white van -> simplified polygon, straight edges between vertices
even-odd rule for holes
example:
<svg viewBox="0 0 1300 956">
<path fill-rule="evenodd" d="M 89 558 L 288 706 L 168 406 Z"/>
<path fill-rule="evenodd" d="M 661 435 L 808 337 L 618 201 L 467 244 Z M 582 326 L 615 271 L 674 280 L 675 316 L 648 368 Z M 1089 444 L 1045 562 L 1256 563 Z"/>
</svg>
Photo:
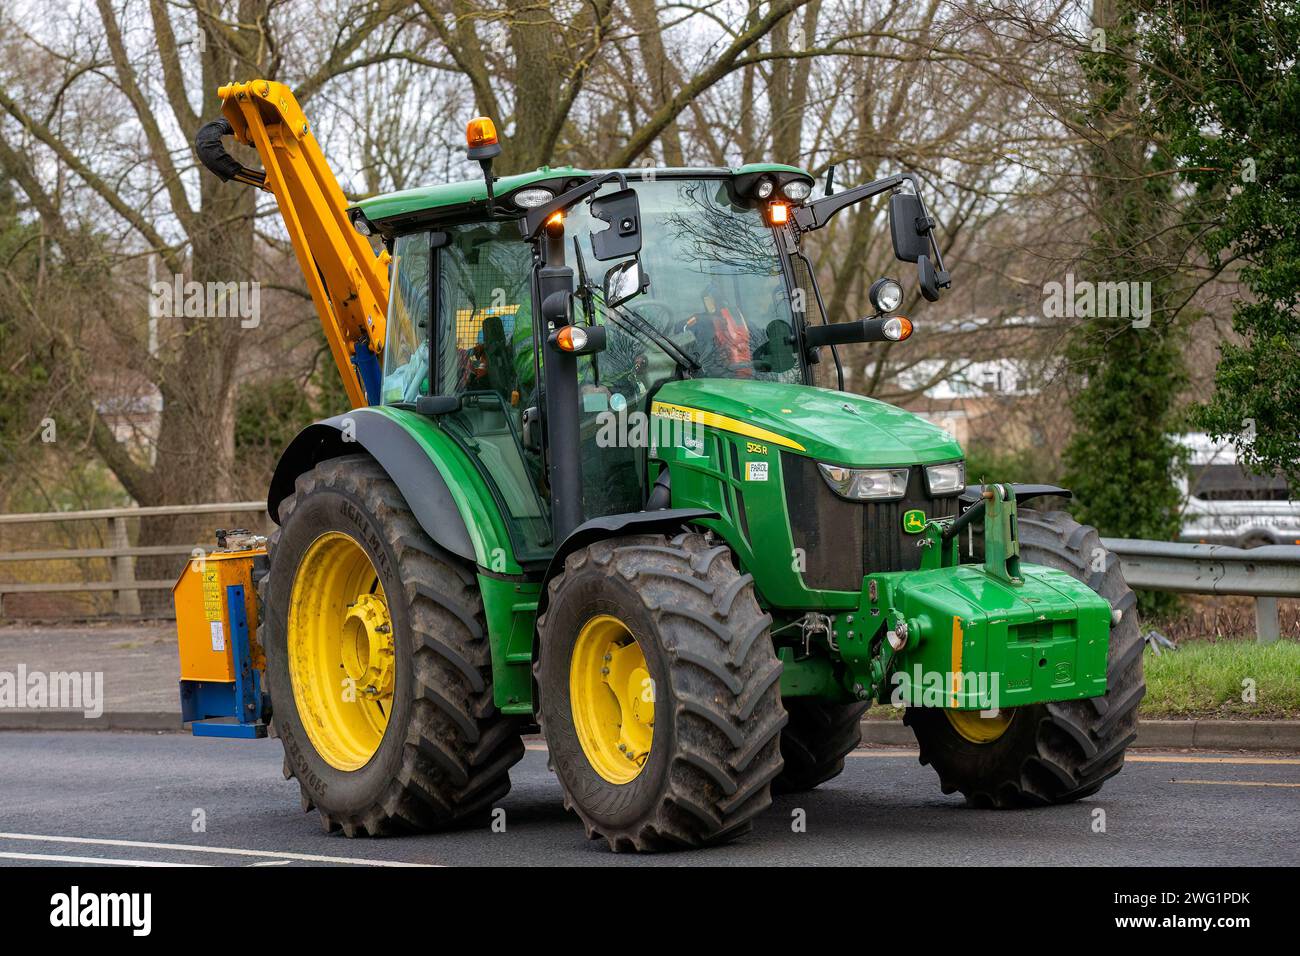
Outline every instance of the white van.
<svg viewBox="0 0 1300 956">
<path fill-rule="evenodd" d="M 1179 479 L 1179 488 L 1183 498 L 1181 540 L 1248 548 L 1273 544 L 1300 544 L 1300 504 L 1281 475 L 1270 477 L 1252 475 L 1238 466 L 1235 450 L 1231 443 L 1217 443 L 1204 433 L 1192 433 L 1180 436 L 1179 441 L 1189 452 L 1187 474 Z"/>
</svg>

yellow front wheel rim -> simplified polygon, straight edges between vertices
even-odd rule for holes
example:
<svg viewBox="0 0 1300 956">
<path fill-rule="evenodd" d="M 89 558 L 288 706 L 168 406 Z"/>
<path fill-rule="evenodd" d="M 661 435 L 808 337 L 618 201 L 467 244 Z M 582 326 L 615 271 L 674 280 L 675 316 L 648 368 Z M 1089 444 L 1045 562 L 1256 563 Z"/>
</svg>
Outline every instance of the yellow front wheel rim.
<svg viewBox="0 0 1300 956">
<path fill-rule="evenodd" d="M 575 728 L 582 749 L 593 769 L 605 780 L 614 784 L 625 784 L 636 778 L 644 766 L 650 751 L 654 725 L 655 687 L 649 673 L 644 654 L 627 626 L 611 615 L 600 615 L 589 620 L 580 631 L 572 652 L 570 668 L 570 697 Z"/>
<path fill-rule="evenodd" d="M 297 712 L 317 753 L 331 766 L 342 771 L 354 771 L 366 765 L 379 748 L 391 713 L 395 675 L 392 625 L 385 594 L 369 556 L 353 538 L 343 532 L 329 532 L 315 539 L 302 557 L 294 579 L 287 622 L 287 646 L 290 676 Z"/>
<path fill-rule="evenodd" d="M 983 716 L 981 711 L 953 710 L 947 709 L 943 711 L 956 732 L 965 739 L 975 744 L 986 744 L 997 740 L 1004 734 L 1010 725 L 1014 715 L 1014 710 L 1000 710 L 992 716 Z"/>
</svg>

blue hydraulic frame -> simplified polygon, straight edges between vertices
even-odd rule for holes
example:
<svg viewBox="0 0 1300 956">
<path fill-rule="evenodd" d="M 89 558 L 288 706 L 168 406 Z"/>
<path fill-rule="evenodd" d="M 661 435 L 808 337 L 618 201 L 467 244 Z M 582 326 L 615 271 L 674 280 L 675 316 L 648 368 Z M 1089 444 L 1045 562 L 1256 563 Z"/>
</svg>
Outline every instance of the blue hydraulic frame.
<svg viewBox="0 0 1300 956">
<path fill-rule="evenodd" d="M 260 673 L 253 668 L 244 589 L 243 585 L 229 585 L 225 588 L 235 680 L 230 682 L 180 680 L 182 720 L 191 723 L 192 733 L 196 736 L 254 739 L 267 736 L 267 728 L 262 719 L 263 701 Z"/>
</svg>

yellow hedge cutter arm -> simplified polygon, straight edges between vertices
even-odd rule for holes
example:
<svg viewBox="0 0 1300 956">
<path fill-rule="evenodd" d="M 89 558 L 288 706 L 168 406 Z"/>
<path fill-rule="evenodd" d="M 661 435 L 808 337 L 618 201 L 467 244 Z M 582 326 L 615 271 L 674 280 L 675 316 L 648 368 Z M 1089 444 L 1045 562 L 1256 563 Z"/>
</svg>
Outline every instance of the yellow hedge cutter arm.
<svg viewBox="0 0 1300 956">
<path fill-rule="evenodd" d="M 366 240 L 353 229 L 346 215 L 348 203 L 315 138 L 303 112 L 290 89 L 281 83 L 261 79 L 222 86 L 218 92 L 223 101 L 223 118 L 204 125 L 196 135 L 196 149 L 201 162 L 217 176 L 265 189 L 275 196 L 333 356 L 353 408 L 378 402 L 380 381 L 379 356 L 383 348 L 389 287 L 387 251 L 377 257 Z M 226 134 L 258 150 L 265 172 L 245 167 L 225 151 L 221 141 Z"/>
</svg>

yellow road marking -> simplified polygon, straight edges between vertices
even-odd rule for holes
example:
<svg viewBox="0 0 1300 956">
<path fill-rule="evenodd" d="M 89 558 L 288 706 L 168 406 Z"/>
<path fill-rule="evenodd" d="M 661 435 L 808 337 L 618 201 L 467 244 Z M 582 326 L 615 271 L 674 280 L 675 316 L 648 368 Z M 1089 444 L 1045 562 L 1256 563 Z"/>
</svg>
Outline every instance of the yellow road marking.
<svg viewBox="0 0 1300 956">
<path fill-rule="evenodd" d="M 1257 765 L 1300 765 L 1300 758 L 1247 758 L 1225 757 L 1206 757 L 1171 755 L 1127 755 L 1126 760 L 1138 762 L 1171 763 L 1191 763 Z"/>
<path fill-rule="evenodd" d="M 1235 781 L 1187 779 L 1175 779 L 1170 782 L 1182 784 L 1211 785 L 1238 786 L 1265 787 L 1294 788 L 1300 788 L 1300 783 L 1288 782 Z"/>
<path fill-rule="evenodd" d="M 1243 758 L 1169 755 L 1136 755 L 1130 754 L 1125 757 L 1127 762 L 1144 763 L 1171 763 L 1241 765 L 1300 765 L 1300 758 Z M 893 750 L 889 751 L 855 750 L 847 756 L 864 758 L 873 757 L 917 757 L 919 750 Z"/>
</svg>

